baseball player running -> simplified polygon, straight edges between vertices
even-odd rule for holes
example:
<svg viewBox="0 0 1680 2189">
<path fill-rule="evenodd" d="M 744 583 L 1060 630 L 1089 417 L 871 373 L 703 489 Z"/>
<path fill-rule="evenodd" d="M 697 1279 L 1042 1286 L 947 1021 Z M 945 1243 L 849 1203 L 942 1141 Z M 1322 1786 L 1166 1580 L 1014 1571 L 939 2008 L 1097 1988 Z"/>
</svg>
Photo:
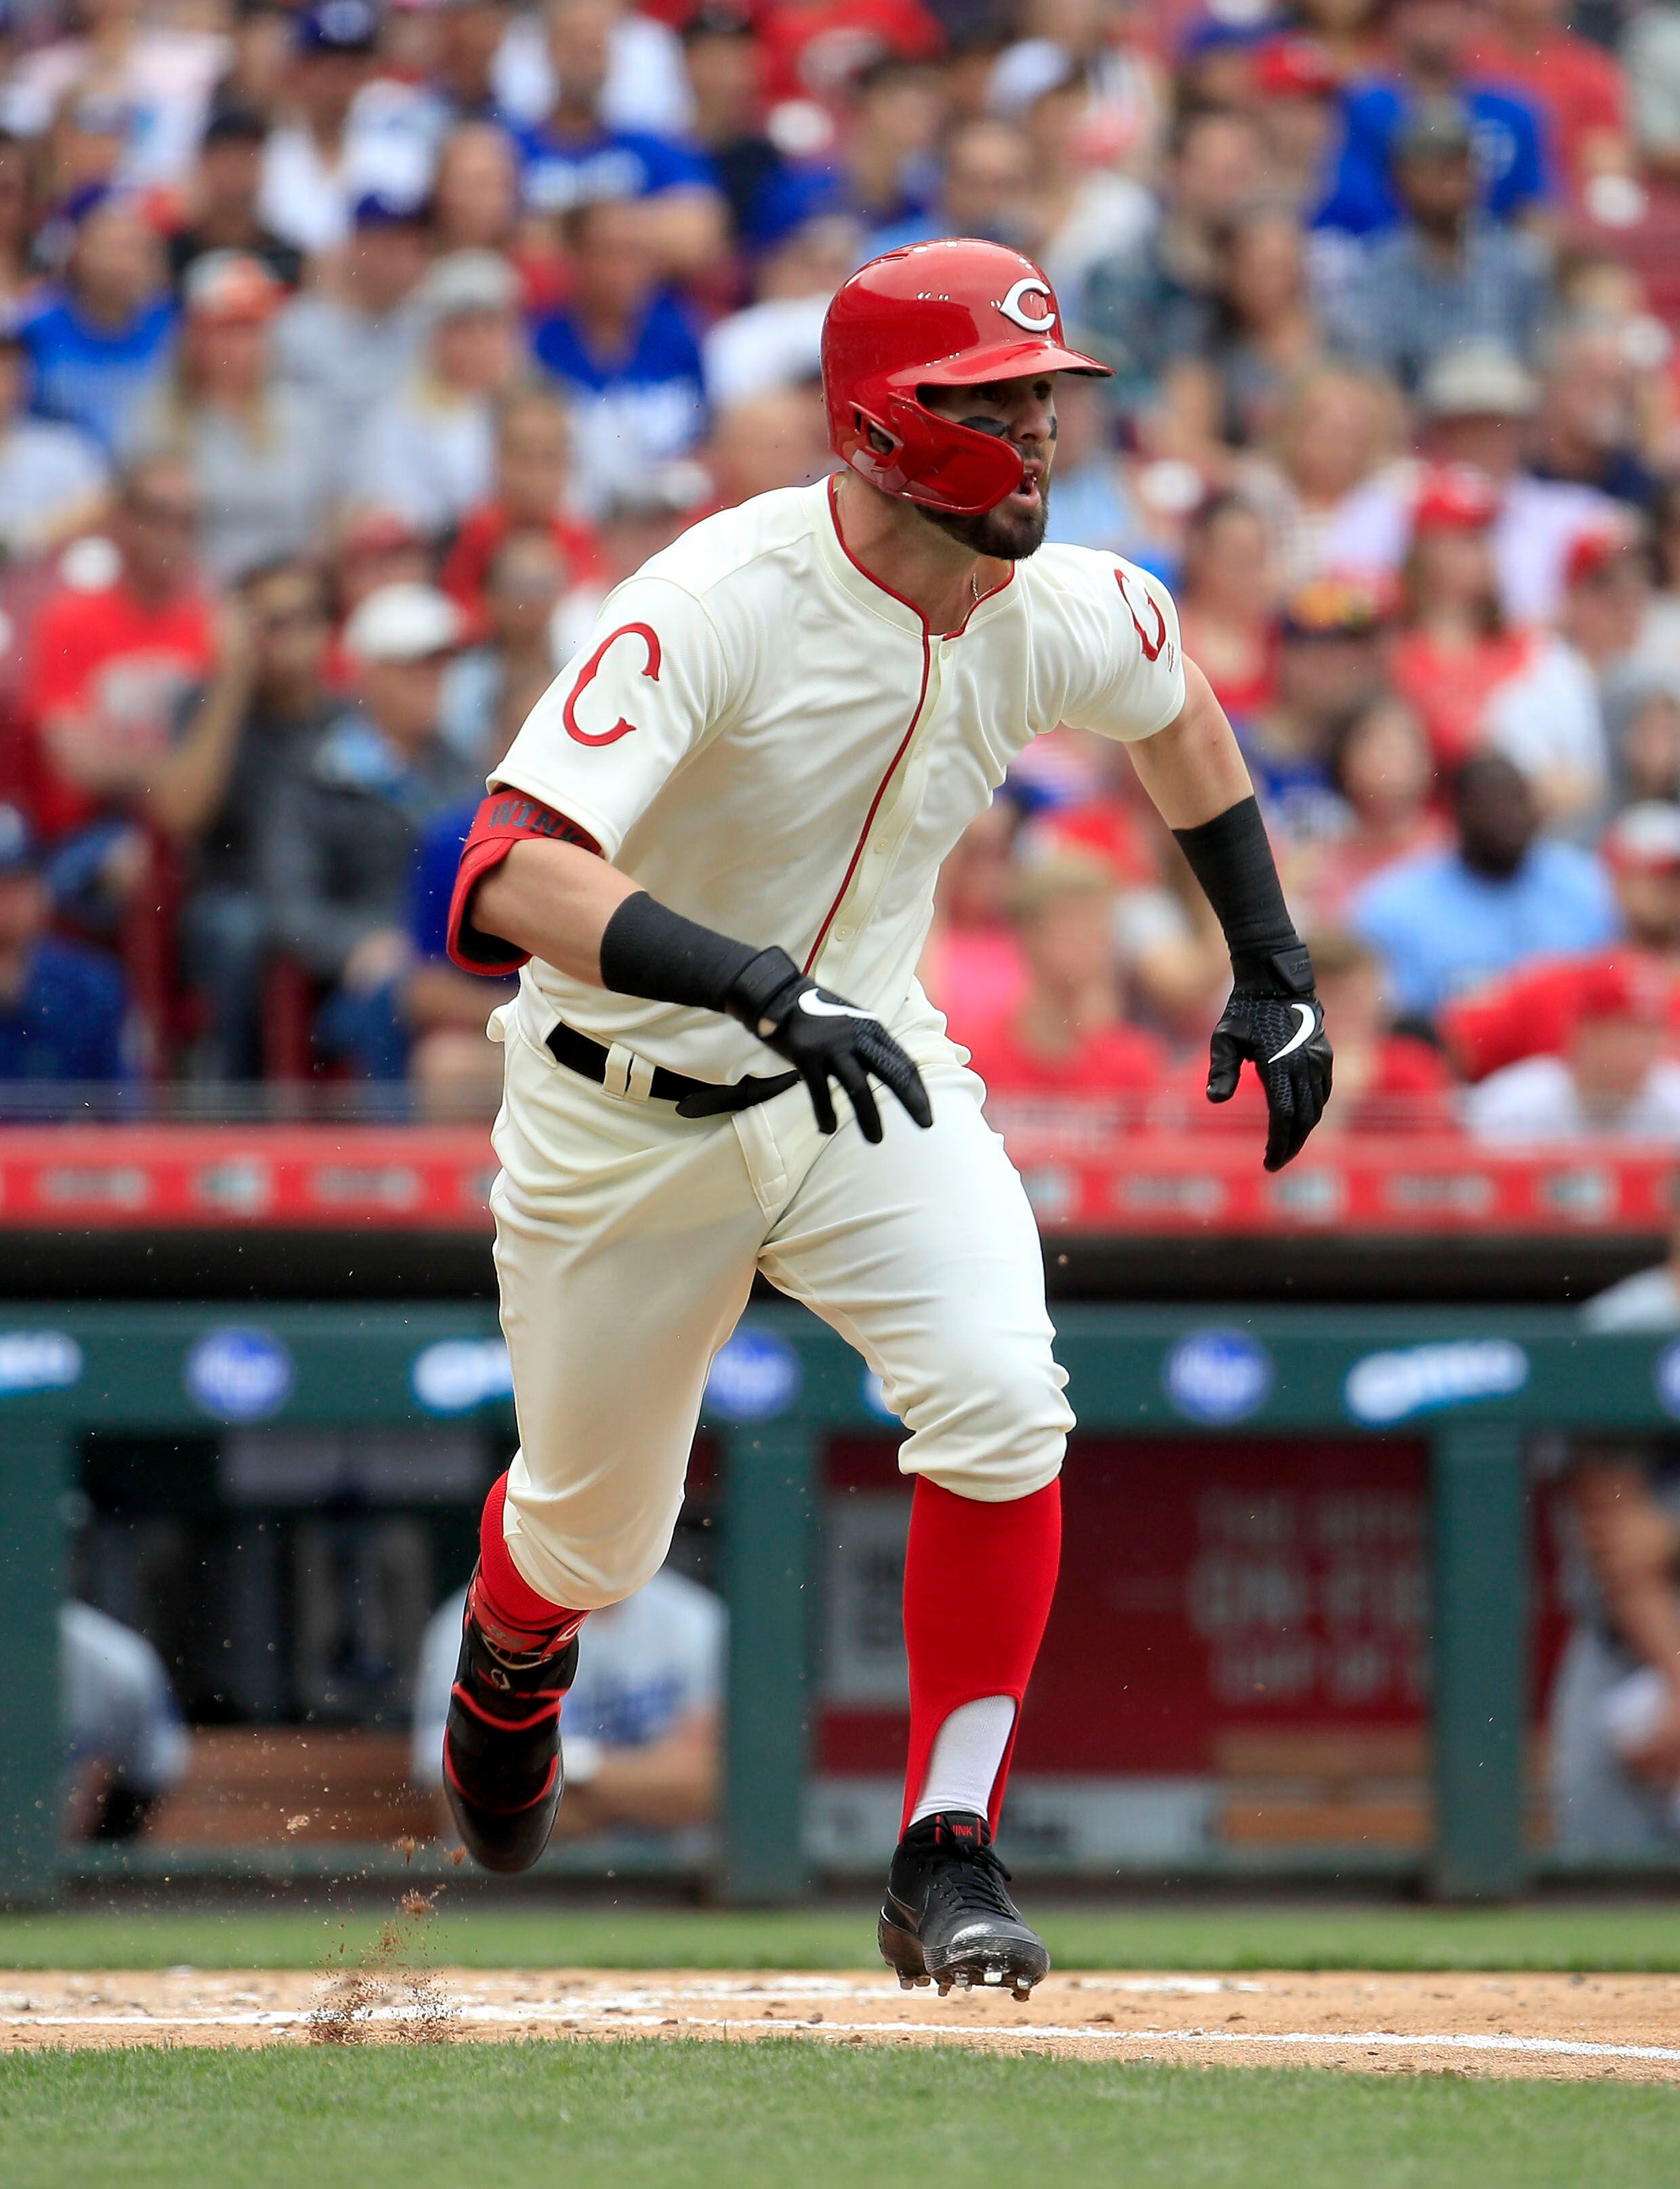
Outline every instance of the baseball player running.
<svg viewBox="0 0 1680 2189">
<path fill-rule="evenodd" d="M 991 242 L 948 240 L 895 252 L 863 267 L 836 293 L 824 329 L 822 370 L 838 475 L 708 517 L 620 585 L 498 766 L 464 851 L 451 918 L 455 961 L 489 974 L 523 968 L 518 994 L 490 1022 L 507 1054 L 491 1207 L 522 1448 L 487 1500 L 444 1741 L 445 1785 L 467 1847 L 491 1870 L 522 1871 L 541 1853 L 563 1795 L 559 1718 L 587 1615 L 636 1591 L 666 1557 L 709 1367 L 761 1272 L 857 1349 L 908 1432 L 897 1463 L 914 1481 L 903 1594 L 912 1710 L 903 1820 L 880 1926 L 882 1952 L 905 1983 L 1005 1983 L 1024 1997 L 1049 1965 L 992 1846 L 1021 1709 L 1057 1576 L 1066 1406 L 1044 1302 L 1039 1237 L 1019 1178 L 981 1115 L 984 1091 L 914 978 L 940 864 L 1033 735 L 1067 722 L 1123 741 L 1224 925 L 1235 982 L 1213 1038 L 1208 1099 L 1228 1100 L 1249 1060 L 1269 1100 L 1268 1168 L 1289 1162 L 1321 1116 L 1332 1067 L 1308 953 L 1291 924 L 1242 758 L 1204 676 L 1180 655 L 1175 608 L 1160 584 L 1115 555 L 1044 543 L 1055 433 L 1055 376 L 1105 370 L 1064 346 L 1052 287 L 1032 262 Z"/>
</svg>

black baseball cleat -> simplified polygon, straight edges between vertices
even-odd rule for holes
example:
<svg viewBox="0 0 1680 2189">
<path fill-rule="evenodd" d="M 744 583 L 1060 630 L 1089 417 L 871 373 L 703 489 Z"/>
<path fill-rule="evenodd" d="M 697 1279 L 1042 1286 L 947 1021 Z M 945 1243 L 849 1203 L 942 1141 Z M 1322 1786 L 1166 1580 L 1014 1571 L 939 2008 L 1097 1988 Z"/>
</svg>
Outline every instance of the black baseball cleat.
<svg viewBox="0 0 1680 2189">
<path fill-rule="evenodd" d="M 491 1645 L 471 1615 L 471 1592 L 444 1739 L 444 1781 L 449 1804 L 467 1851 L 482 1867 L 503 1875 L 521 1873 L 534 1865 L 548 1841 L 564 1790 L 559 1725 L 563 1700 L 576 1675 L 579 1648 L 575 1632 L 560 1648 L 546 1654 L 506 1655 Z"/>
<path fill-rule="evenodd" d="M 1011 1875 L 993 1848 L 988 1821 L 975 1813 L 947 1812 L 925 1818 L 909 1827 L 894 1854 L 878 1933 L 881 1953 L 905 1988 L 935 1982 L 942 1997 L 954 1986 L 1008 1986 L 1023 2001 L 1050 1966 L 1047 1948 L 1021 1917 L 1005 1886 Z"/>
</svg>

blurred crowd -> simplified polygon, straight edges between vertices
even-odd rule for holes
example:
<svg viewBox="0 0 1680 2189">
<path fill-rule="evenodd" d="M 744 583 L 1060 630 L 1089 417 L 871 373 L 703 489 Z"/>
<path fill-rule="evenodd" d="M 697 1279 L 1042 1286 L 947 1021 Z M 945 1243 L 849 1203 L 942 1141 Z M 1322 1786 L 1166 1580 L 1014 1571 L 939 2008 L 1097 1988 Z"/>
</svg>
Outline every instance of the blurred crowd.
<svg viewBox="0 0 1680 2189">
<path fill-rule="evenodd" d="M 422 1114 L 490 1100 L 489 988 L 446 960 L 443 920 L 458 848 L 485 776 L 615 581 L 706 512 L 829 468 L 817 383 L 820 324 L 833 288 L 868 255 L 925 237 L 977 233 L 1027 250 L 1055 280 L 1068 331 L 1116 376 L 1064 386 L 1049 535 L 1132 557 L 1176 586 L 1185 639 L 1236 723 L 1333 1021 L 1339 1091 L 1322 1130 L 1460 1132 L 1506 1145 L 1596 1131 L 1680 1141 L 1680 0 L 0 0 L 0 1083 L 28 1089 L 312 1082 L 384 1089 Z M 948 864 L 923 975 L 1012 1124 L 1080 1136 L 1157 1126 L 1258 1130 L 1249 1094 L 1213 1114 L 1199 1094 L 1225 964 L 1216 931 L 1117 749 L 1066 730 L 1038 741 Z"/>
</svg>

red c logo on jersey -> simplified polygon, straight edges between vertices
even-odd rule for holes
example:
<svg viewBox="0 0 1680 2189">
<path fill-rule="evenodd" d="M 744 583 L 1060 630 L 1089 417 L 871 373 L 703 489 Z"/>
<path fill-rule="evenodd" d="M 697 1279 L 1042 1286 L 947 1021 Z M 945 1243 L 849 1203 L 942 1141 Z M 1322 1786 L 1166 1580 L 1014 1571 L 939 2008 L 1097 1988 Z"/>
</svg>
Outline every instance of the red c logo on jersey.
<svg viewBox="0 0 1680 2189">
<path fill-rule="evenodd" d="M 1117 584 L 1126 603 L 1146 659 L 1152 664 L 1157 661 L 1167 640 L 1167 631 L 1162 612 L 1153 597 L 1146 594 L 1146 604 L 1154 619 L 1156 627 L 1153 639 L 1146 631 L 1127 587 L 1125 572 L 1117 569 L 1115 574 Z"/>
<path fill-rule="evenodd" d="M 635 623 L 618 628 L 605 637 L 585 665 L 563 705 L 563 721 L 570 738 L 585 746 L 600 747 L 610 744 L 634 731 L 637 726 L 622 716 L 607 731 L 593 734 L 579 727 L 575 712 L 577 701 L 597 674 L 606 653 L 619 638 L 638 636 L 643 642 L 648 656 L 642 674 L 657 682 L 663 655 L 657 633 L 647 624 Z"/>
</svg>

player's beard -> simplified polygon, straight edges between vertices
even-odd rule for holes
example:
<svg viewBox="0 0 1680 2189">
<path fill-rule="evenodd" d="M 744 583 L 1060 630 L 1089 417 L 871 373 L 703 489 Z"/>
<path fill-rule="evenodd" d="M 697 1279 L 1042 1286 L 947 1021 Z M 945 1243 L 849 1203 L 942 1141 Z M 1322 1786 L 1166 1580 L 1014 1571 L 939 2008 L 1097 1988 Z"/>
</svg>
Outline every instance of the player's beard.
<svg viewBox="0 0 1680 2189">
<path fill-rule="evenodd" d="M 918 505 L 919 512 L 925 520 L 978 555 L 1012 562 L 1030 557 L 1044 543 L 1048 519 L 1049 483 L 1048 473 L 1039 478 L 1038 501 L 1024 508 L 1011 507 L 1008 501 L 975 515 L 959 515 Z"/>
</svg>

